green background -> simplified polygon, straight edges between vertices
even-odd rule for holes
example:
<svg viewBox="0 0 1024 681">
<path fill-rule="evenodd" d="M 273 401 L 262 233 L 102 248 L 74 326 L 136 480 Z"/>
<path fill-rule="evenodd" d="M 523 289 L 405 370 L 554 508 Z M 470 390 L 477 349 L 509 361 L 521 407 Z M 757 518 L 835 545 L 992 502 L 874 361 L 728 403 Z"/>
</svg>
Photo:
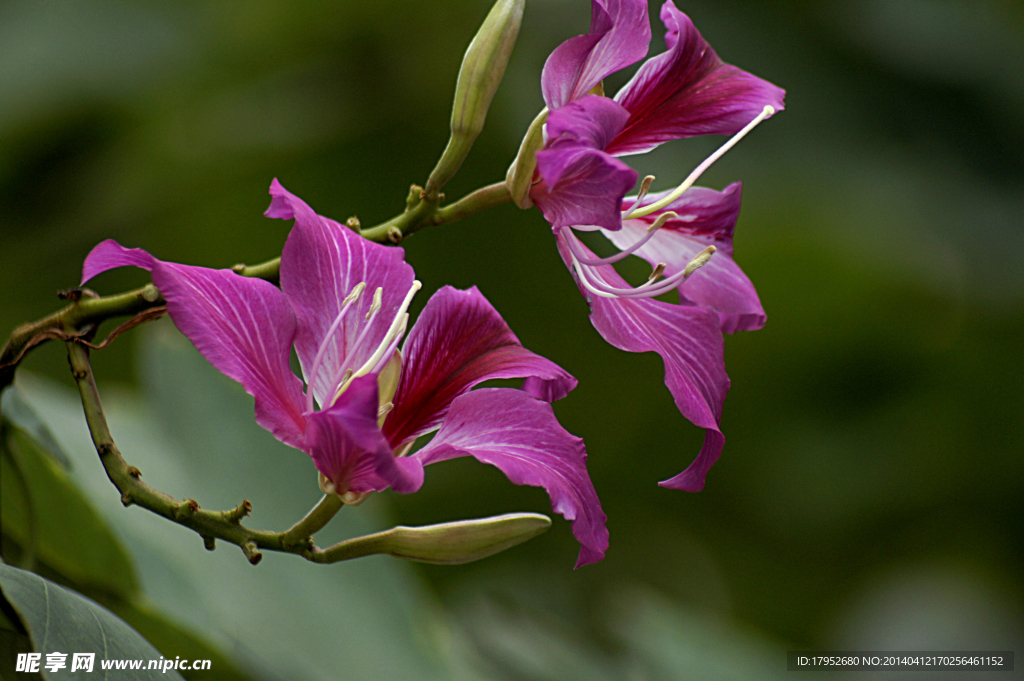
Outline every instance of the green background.
<svg viewBox="0 0 1024 681">
<path fill-rule="evenodd" d="M 698 495 L 657 488 L 693 460 L 703 435 L 678 414 L 664 385 L 658 356 L 620 353 L 599 339 L 540 213 L 505 206 L 415 235 L 403 245 L 428 293 L 445 284 L 480 287 L 527 347 L 559 363 L 580 380 L 580 387 L 554 408 L 564 426 L 587 441 L 591 474 L 609 519 L 612 545 L 604 562 L 573 572 L 577 546 L 561 518 L 547 534 L 497 557 L 465 566 L 433 568 L 370 558 L 411 583 L 447 627 L 442 645 L 419 620 L 378 618 L 362 650 L 388 660 L 410 635 L 423 650 L 447 650 L 489 678 L 689 678 L 697 664 L 684 644 L 678 657 L 650 661 L 681 642 L 706 652 L 737 645 L 777 671 L 791 649 L 1024 649 L 1024 492 L 1024 229 L 1024 11 L 1018 2 L 933 0 L 793 1 L 770 3 L 729 1 L 680 3 L 722 58 L 786 88 L 788 106 L 715 165 L 699 183 L 717 188 L 742 179 L 745 197 L 736 235 L 736 259 L 756 285 L 769 318 L 765 329 L 726 338 L 726 362 L 733 385 L 724 412 L 725 451 Z M 280 253 L 289 224 L 261 217 L 274 176 L 323 215 L 374 224 L 400 212 L 409 183 L 423 183 L 447 139 L 448 108 L 461 55 L 489 6 L 473 1 L 290 2 L 6 2 L 0 6 L 0 322 L 4 330 L 57 309 L 55 291 L 77 285 L 82 258 L 102 238 L 146 248 L 162 259 L 217 267 L 259 262 Z M 268 517 L 285 524 L 317 496 L 311 465 L 248 422 L 241 389 L 208 377 L 166 326 L 126 335 L 93 359 L 102 390 L 151 405 L 148 418 L 186 453 L 180 466 L 206 475 L 204 507 L 226 507 L 263 492 Z M 525 129 L 540 107 L 539 72 L 551 48 L 588 28 L 589 4 L 583 0 L 533 0 L 485 131 L 446 193 L 451 199 L 503 177 Z M 551 511 L 542 491 L 515 487 L 488 466 L 460 460 L 432 467 L 422 492 L 407 497 L 391 494 L 342 514 L 415 525 L 516 511 Z M 80 485 L 100 468 L 88 455 L 83 422 L 50 382 L 71 387 L 62 348 L 51 344 L 26 361 L 26 392 L 71 453 Z M 629 162 L 664 188 L 677 182 L 721 141 L 711 138 L 671 143 Z M 322 568 L 285 556 L 276 570 L 331 594 L 300 605 L 345 613 L 352 563 Z M 186 611 L 170 614 L 239 659 L 257 648 L 229 615 L 189 621 Z M 216 581 L 198 539 L 171 527 L 191 580 Z M 272 480 L 244 458 L 249 446 L 291 462 L 296 474 Z M 167 612 L 182 596 L 143 564 L 144 590 Z M 146 281 L 144 273 L 118 270 L 90 284 L 111 294 Z M 137 535 L 125 529 L 143 510 L 104 510 L 138 560 Z M 216 561 L 252 570 L 236 549 L 221 547 Z M 162 478 L 147 481 L 180 496 L 201 494 Z M 184 384 L 170 357 L 203 377 Z M 309 678 L 331 678 L 320 661 L 300 672 Z M 664 48 L 654 5 L 652 54 Z M 632 69 L 607 80 L 608 93 L 624 83 Z M 281 632 L 283 649 L 310 644 Z M 273 593 L 280 583 L 268 577 L 253 588 Z M 631 263 L 623 271 L 642 278 L 646 266 Z M 149 455 L 121 445 L 129 461 Z"/>
</svg>

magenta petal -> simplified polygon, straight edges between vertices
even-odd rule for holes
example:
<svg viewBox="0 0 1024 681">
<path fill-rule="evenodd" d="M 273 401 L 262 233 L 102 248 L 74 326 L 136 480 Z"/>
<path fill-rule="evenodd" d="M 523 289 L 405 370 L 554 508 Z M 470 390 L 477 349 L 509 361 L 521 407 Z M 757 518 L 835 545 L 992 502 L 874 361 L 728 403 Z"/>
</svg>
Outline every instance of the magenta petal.
<svg viewBox="0 0 1024 681">
<path fill-rule="evenodd" d="M 603 231 L 604 235 L 622 250 L 645 237 L 648 227 L 665 211 L 675 211 L 680 217 L 670 219 L 636 254 L 655 266 L 659 263 L 666 263 L 665 276 L 670 276 L 685 269 L 692 258 L 709 246 L 714 245 L 718 250 L 704 266 L 678 287 L 683 300 L 713 308 L 719 313 L 721 328 L 726 333 L 758 329 L 764 325 L 766 316 L 754 287 L 732 257 L 732 236 L 740 207 L 741 183 L 734 183 L 721 192 L 701 187 L 693 187 L 664 210 L 639 219 L 624 219 L 621 231 Z M 643 201 L 644 206 L 659 199 L 663 194 L 649 196 Z"/>
<path fill-rule="evenodd" d="M 306 450 L 310 453 L 318 470 L 334 483 L 339 493 L 350 491 L 358 493 L 383 490 L 391 487 L 402 493 L 415 492 L 423 483 L 423 472 L 421 462 L 411 459 L 396 459 L 377 424 L 378 392 L 376 375 L 369 375 L 355 379 L 335 403 L 325 410 L 308 415 L 307 440 Z"/>
<path fill-rule="evenodd" d="M 291 371 L 289 364 L 290 350 L 295 331 L 295 318 L 281 292 L 271 284 L 259 279 L 243 277 L 229 270 L 217 270 L 162 262 L 140 249 L 127 249 L 109 240 L 98 245 L 87 258 L 84 269 L 86 278 L 115 267 L 130 265 L 150 270 L 155 284 L 167 302 L 168 312 L 178 328 L 218 370 L 240 383 L 254 397 L 257 422 L 287 444 L 301 449 L 304 429 L 302 383 Z"/>
<path fill-rule="evenodd" d="M 454 401 L 438 434 L 422 449 L 412 456 L 424 465 L 464 456 L 470 456 L 499 468 L 514 484 L 542 487 L 549 493 L 554 511 L 573 521 L 573 533 L 582 546 L 576 567 L 602 560 L 608 545 L 606 518 L 586 468 L 586 454 L 583 441 L 564 430 L 558 422 L 549 404 L 534 399 L 520 391 L 500 388 L 477 390 L 461 396 Z"/>
<path fill-rule="evenodd" d="M 547 142 L 545 148 L 549 149 L 565 143 L 578 143 L 603 151 L 620 132 L 630 117 L 629 112 L 611 99 L 595 95 L 588 95 L 550 113 L 545 124 L 545 129 Z M 551 170 L 544 177 L 551 184 L 556 184 L 560 179 Z"/>
<path fill-rule="evenodd" d="M 404 250 L 372 243 L 333 220 L 319 216 L 299 198 L 287 192 L 275 178 L 269 190 L 274 199 L 265 214 L 270 217 L 296 220 L 286 243 L 281 258 L 281 288 L 295 312 L 298 325 L 295 346 L 304 372 L 310 371 L 320 345 L 342 308 L 342 301 L 358 283 L 366 283 L 366 289 L 362 297 L 348 312 L 329 343 L 316 377 L 306 376 L 314 388 L 314 394 L 321 405 L 326 403 L 346 367 L 357 369 L 370 357 L 385 335 L 414 279 L 413 269 L 404 260 Z M 365 318 L 377 286 L 383 289 L 381 312 L 369 323 L 373 326 L 357 349 L 352 346 L 367 323 Z"/>
<path fill-rule="evenodd" d="M 591 310 L 591 322 L 603 338 L 613 346 L 629 352 L 657 352 L 665 363 L 665 383 L 684 417 L 707 431 L 704 447 L 698 458 L 700 472 L 685 478 L 678 488 L 693 491 L 701 490 L 707 469 L 719 456 L 724 440 L 720 432 L 719 423 L 729 383 L 724 364 L 724 343 L 717 314 L 709 308 L 672 304 L 650 299 L 607 298 L 589 295 L 581 286 L 581 291 L 588 300 Z M 606 284 L 619 288 L 630 287 L 610 265 L 596 268 Z M 564 261 L 570 267 L 571 257 L 563 237 L 558 236 L 558 246 Z M 588 257 L 595 257 L 588 250 Z"/>
<path fill-rule="evenodd" d="M 607 76 L 638 61 L 646 55 L 651 35 L 646 0 L 592 0 L 592 19 L 589 33 L 569 39 L 554 50 L 545 63 L 542 74 L 542 91 L 546 105 L 552 111 L 585 95 Z"/>
<path fill-rule="evenodd" d="M 464 291 L 445 286 L 431 297 L 408 336 L 404 346 L 402 374 L 393 402 L 395 406 L 385 422 L 383 430 L 394 447 L 437 428 L 454 399 L 481 382 L 490 379 L 527 377 L 531 381 L 523 388 L 538 398 L 562 399 L 578 382 L 554 363 L 523 348 L 499 314 L 475 287 Z"/>
<path fill-rule="evenodd" d="M 666 141 L 706 134 L 733 135 L 756 117 L 767 104 L 779 111 L 784 108 L 784 90 L 736 67 L 723 63 L 696 29 L 690 19 L 669 0 L 662 6 L 661 17 L 666 26 L 667 51 L 648 60 L 614 98 L 631 113 L 630 121 L 608 149 L 609 153 L 620 155 L 647 151 Z"/>
</svg>

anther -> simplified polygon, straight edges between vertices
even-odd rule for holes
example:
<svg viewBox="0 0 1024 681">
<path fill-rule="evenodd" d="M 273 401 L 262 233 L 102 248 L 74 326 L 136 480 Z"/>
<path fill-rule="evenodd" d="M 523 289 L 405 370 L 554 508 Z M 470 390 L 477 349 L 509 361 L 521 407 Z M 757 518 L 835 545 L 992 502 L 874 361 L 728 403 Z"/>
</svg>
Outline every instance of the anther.
<svg viewBox="0 0 1024 681">
<path fill-rule="evenodd" d="M 667 211 L 659 216 L 653 224 L 647 229 L 648 233 L 654 232 L 664 226 L 668 220 L 679 217 L 678 214 L 672 211 Z"/>
<path fill-rule="evenodd" d="M 684 270 L 683 275 L 684 280 L 688 279 L 694 272 L 706 264 L 717 250 L 715 246 L 709 246 L 694 257 L 688 264 Z"/>
<path fill-rule="evenodd" d="M 379 407 L 377 415 L 378 419 L 379 419 L 385 416 L 394 408 L 394 404 L 390 401 L 385 403 Z"/>
<path fill-rule="evenodd" d="M 342 304 L 343 306 L 358 300 L 358 299 L 366 288 L 365 282 L 360 282 L 355 285 L 348 295 L 343 299 Z"/>
<path fill-rule="evenodd" d="M 381 309 L 382 303 L 382 287 L 377 287 L 374 293 L 371 305 L 369 310 L 365 316 L 366 321 L 370 319 Z"/>
<path fill-rule="evenodd" d="M 652 272 L 648 279 L 648 282 L 653 282 L 657 279 L 662 276 L 667 266 L 667 263 L 658 263 Z"/>
<path fill-rule="evenodd" d="M 628 218 L 633 210 L 635 210 L 641 203 L 648 193 L 653 182 L 656 178 L 652 175 L 648 175 L 643 180 L 635 202 L 631 206 L 628 210 L 623 212 L 623 219 Z"/>
</svg>

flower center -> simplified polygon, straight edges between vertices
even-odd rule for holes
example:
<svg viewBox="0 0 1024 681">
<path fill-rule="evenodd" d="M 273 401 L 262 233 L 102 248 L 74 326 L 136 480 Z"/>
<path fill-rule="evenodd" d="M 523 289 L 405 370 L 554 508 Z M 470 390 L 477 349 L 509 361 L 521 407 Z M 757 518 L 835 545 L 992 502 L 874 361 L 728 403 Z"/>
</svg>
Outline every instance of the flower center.
<svg viewBox="0 0 1024 681">
<path fill-rule="evenodd" d="M 707 263 L 716 251 L 715 246 L 710 246 L 696 255 L 683 270 L 662 279 L 666 264 L 661 262 L 655 266 L 647 282 L 637 287 L 629 288 L 616 287 L 608 283 L 598 268 L 615 263 L 634 253 L 644 246 L 668 220 L 680 216 L 671 210 L 660 214 L 644 235 L 633 244 L 613 256 L 598 259 L 588 256 L 582 243 L 570 227 L 562 227 L 560 231 L 569 249 L 574 269 L 582 286 L 595 295 L 610 298 L 644 298 L 655 297 L 671 290 L 686 280 L 698 269 Z M 664 197 L 640 208 L 655 178 L 649 175 L 644 178 L 637 198 L 628 209 L 622 212 L 622 219 L 641 218 L 662 210 L 681 197 L 707 169 L 760 123 L 776 112 L 772 106 L 765 106 L 762 112 L 693 170 L 679 186 Z"/>
</svg>

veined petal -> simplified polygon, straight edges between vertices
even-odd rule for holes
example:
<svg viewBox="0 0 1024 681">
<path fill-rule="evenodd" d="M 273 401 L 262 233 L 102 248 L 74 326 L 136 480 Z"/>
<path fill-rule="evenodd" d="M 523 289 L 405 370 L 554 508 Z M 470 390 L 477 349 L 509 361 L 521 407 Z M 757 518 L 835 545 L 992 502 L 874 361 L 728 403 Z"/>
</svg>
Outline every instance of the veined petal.
<svg viewBox="0 0 1024 681">
<path fill-rule="evenodd" d="M 534 397 L 559 400 L 576 386 L 577 381 L 554 363 L 525 349 L 495 309 L 474 286 L 465 292 L 445 286 L 431 297 L 408 336 L 403 349 L 404 360 L 398 388 L 393 400 L 394 408 L 384 423 L 385 434 L 394 447 L 438 427 L 454 399 L 481 382 L 490 379 L 527 377 L 532 380 L 522 387 Z"/>
<path fill-rule="evenodd" d="M 384 337 L 414 279 L 413 268 L 404 261 L 404 252 L 401 248 L 387 247 L 366 240 L 347 227 L 318 215 L 300 199 L 286 191 L 275 178 L 270 189 L 273 200 L 265 214 L 269 217 L 296 220 L 283 250 L 280 276 L 281 288 L 295 312 L 297 323 L 296 350 L 304 372 L 310 371 L 324 337 L 342 309 L 342 302 L 357 284 L 364 282 L 367 288 L 359 301 L 349 310 L 329 342 L 316 377 L 306 377 L 312 382 L 314 394 L 321 405 L 329 403 L 335 380 L 340 377 L 342 367 L 359 368 L 372 354 Z M 382 287 L 382 308 L 369 323 L 366 318 L 376 287 Z M 358 349 L 351 347 L 368 323 L 372 326 Z"/>
<path fill-rule="evenodd" d="M 256 421 L 287 445 L 302 448 L 305 426 L 301 381 L 291 372 L 289 361 L 292 342 L 296 329 L 295 318 L 282 293 L 270 283 L 259 279 L 243 277 L 229 270 L 219 270 L 162 262 L 141 249 L 127 249 L 108 239 L 96 246 L 85 260 L 83 282 L 107 269 L 131 265 L 151 271 L 153 281 L 167 302 L 168 312 L 178 328 L 219 371 L 242 384 L 246 391 L 255 397 Z"/>
<path fill-rule="evenodd" d="M 758 329 L 764 325 L 766 316 L 754 287 L 733 259 L 732 236 L 740 207 L 741 183 L 734 183 L 721 192 L 694 186 L 662 211 L 637 219 L 625 219 L 620 231 L 603 231 L 604 235 L 622 250 L 644 238 L 651 224 L 665 211 L 674 211 L 679 217 L 668 220 L 651 239 L 634 253 L 654 265 L 666 263 L 665 276 L 670 276 L 685 269 L 694 256 L 712 244 L 718 249 L 711 259 L 678 287 L 682 300 L 713 308 L 719 313 L 721 328 L 726 333 Z M 662 198 L 664 193 L 647 196 L 641 204 L 646 205 Z M 633 203 L 627 198 L 624 202 L 624 210 Z"/>
<path fill-rule="evenodd" d="M 620 206 L 625 193 L 635 185 L 638 174 L 623 162 L 604 152 L 580 144 L 566 145 L 537 153 L 538 165 L 542 179 L 548 174 L 559 178 L 557 184 L 549 184 L 546 178 L 534 185 L 529 196 L 541 210 L 546 220 L 555 228 L 566 226 L 582 227 L 593 226 L 616 231 L 621 225 Z"/>
<path fill-rule="evenodd" d="M 548 108 L 552 111 L 585 95 L 606 77 L 642 59 L 647 53 L 651 33 L 646 0 L 592 0 L 592 19 L 589 33 L 569 39 L 554 50 L 545 63 L 541 77 L 543 95 Z"/>
<path fill-rule="evenodd" d="M 438 434 L 422 449 L 411 456 L 425 465 L 462 456 L 470 456 L 499 468 L 515 484 L 543 487 L 549 493 L 554 511 L 572 521 L 574 535 L 582 545 L 576 567 L 601 560 L 608 546 L 606 518 L 586 468 L 586 454 L 583 441 L 564 430 L 547 403 L 533 399 L 521 391 L 500 388 L 477 390 L 461 396 L 454 401 Z"/>
<path fill-rule="evenodd" d="M 667 51 L 648 60 L 614 98 L 631 113 L 629 122 L 608 148 L 609 153 L 620 155 L 639 153 L 650 150 L 666 141 L 707 134 L 733 135 L 756 117 L 768 104 L 780 112 L 784 107 L 784 90 L 736 67 L 723 63 L 697 30 L 688 17 L 667 0 L 661 10 L 661 17 L 666 26 Z"/>
<path fill-rule="evenodd" d="M 665 363 L 665 382 L 683 416 L 706 431 L 705 443 L 695 462 L 682 474 L 659 484 L 689 491 L 698 491 L 703 488 L 706 472 L 719 457 L 724 440 L 719 425 L 723 405 L 729 386 L 724 364 L 724 343 L 717 314 L 710 308 L 671 304 L 647 298 L 630 299 L 589 296 L 581 285 L 580 291 L 588 300 L 591 310 L 591 322 L 603 338 L 613 346 L 629 352 L 657 352 Z M 630 287 L 610 265 L 591 268 L 608 285 L 619 288 Z M 563 237 L 558 235 L 558 246 L 563 259 L 571 270 L 571 256 Z M 586 249 L 587 257 L 595 257 Z"/>
<path fill-rule="evenodd" d="M 349 387 L 330 408 L 307 415 L 308 420 L 306 449 L 313 459 L 317 469 L 334 484 L 338 493 L 380 491 L 391 487 L 402 493 L 414 492 L 423 484 L 423 467 L 418 460 L 395 458 L 389 445 L 377 424 L 378 392 L 376 375 L 368 375 L 353 380 Z"/>
<path fill-rule="evenodd" d="M 596 95 L 587 95 L 581 99 L 573 102 L 550 113 L 545 124 L 547 139 L 546 148 L 556 147 L 563 143 L 578 143 L 603 151 L 623 128 L 631 116 L 628 111 L 611 99 Z M 548 177 L 549 182 L 556 183 L 559 179 Z"/>
</svg>

